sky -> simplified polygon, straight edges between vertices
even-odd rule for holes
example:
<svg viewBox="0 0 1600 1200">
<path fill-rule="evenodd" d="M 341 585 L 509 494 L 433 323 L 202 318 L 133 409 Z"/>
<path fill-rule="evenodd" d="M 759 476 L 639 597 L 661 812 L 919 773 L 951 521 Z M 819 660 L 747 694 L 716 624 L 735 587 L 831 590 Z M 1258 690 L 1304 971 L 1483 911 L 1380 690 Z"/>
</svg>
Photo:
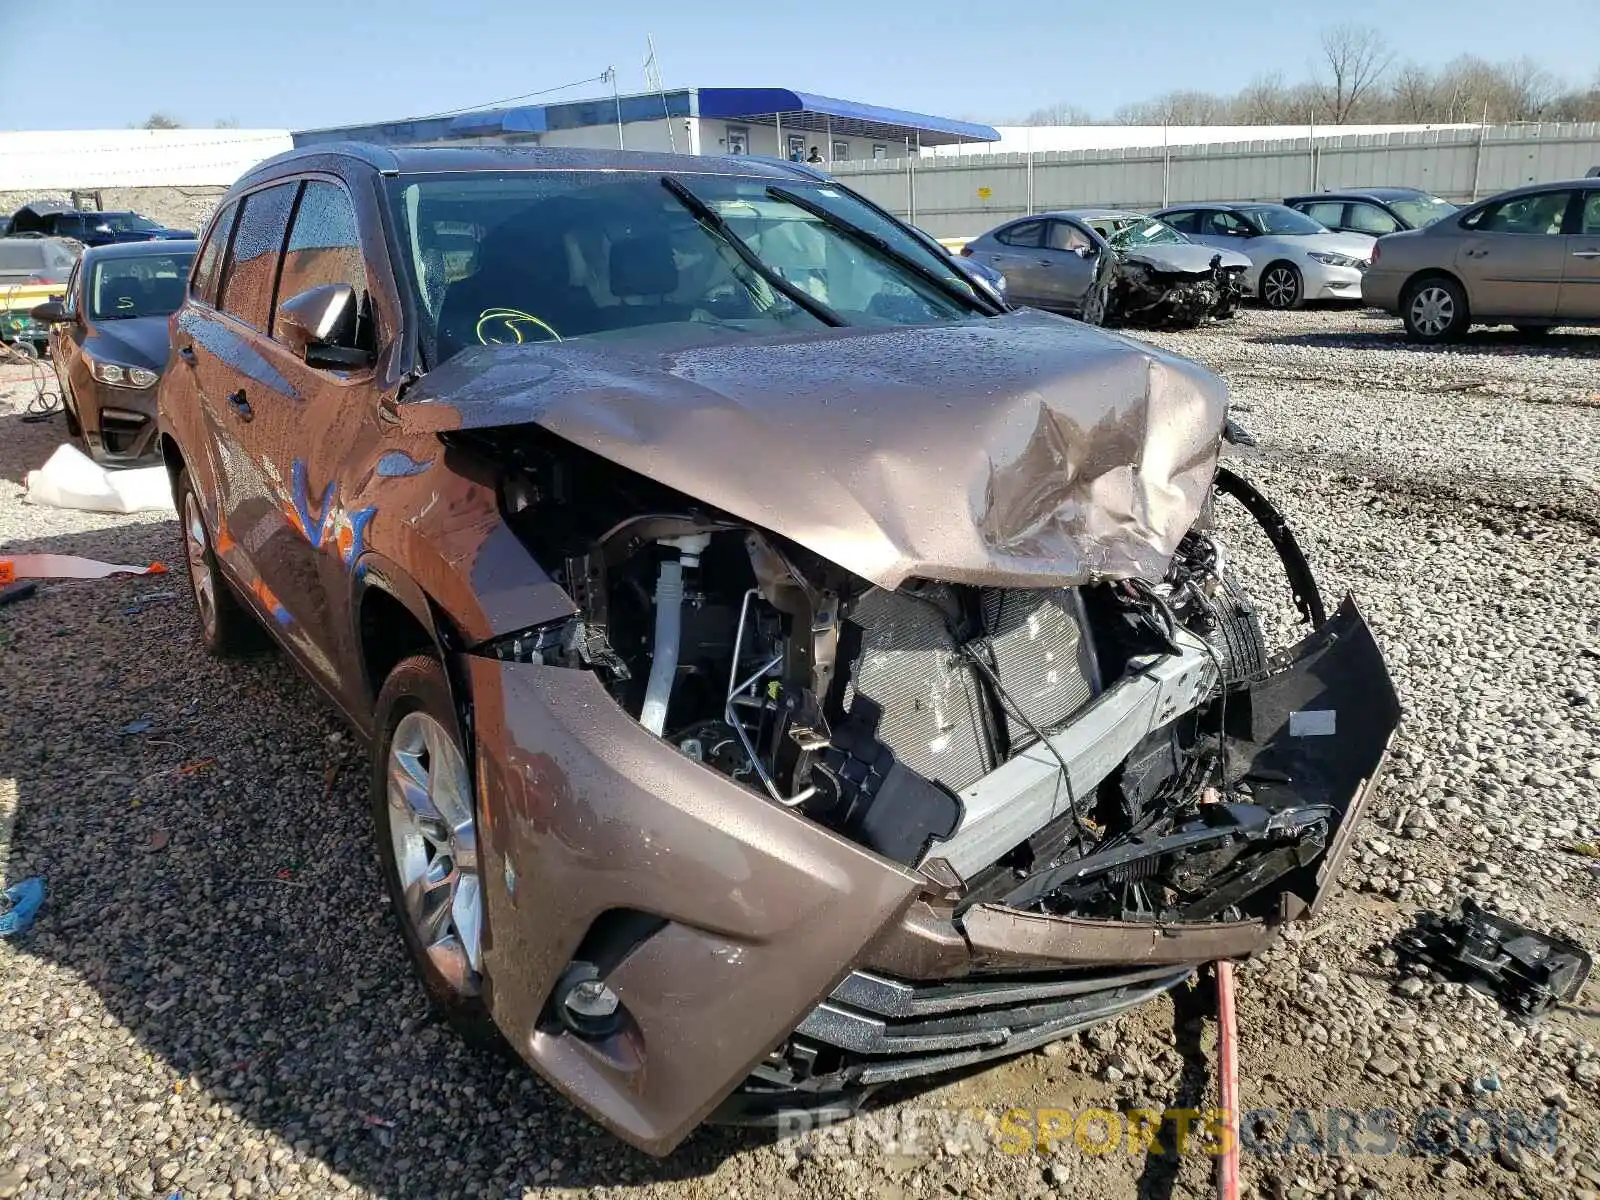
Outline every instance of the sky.
<svg viewBox="0 0 1600 1200">
<path fill-rule="evenodd" d="M 643 3 L 639 0 L 552 4 L 538 0 L 271 0 L 72 0 L 70 30 L 32 0 L 0 0 L 0 129 L 122 128 L 162 111 L 195 128 L 225 120 L 247 128 L 306 128 L 434 114 L 590 78 L 615 65 L 622 92 L 645 90 L 646 34 L 654 35 L 665 86 L 779 86 L 946 116 L 1008 124 L 1049 103 L 1070 102 L 1105 117 L 1119 106 L 1179 88 L 1232 93 L 1256 75 L 1280 70 L 1291 83 L 1309 75 L 1319 33 L 1332 18 L 1380 27 L 1404 58 L 1436 65 L 1465 52 L 1500 60 L 1528 55 L 1576 83 L 1588 83 L 1600 67 L 1600 4 L 1579 0 L 1559 22 L 1507 20 L 1505 0 L 1455 0 L 1446 6 L 1351 0 L 1332 7 L 1285 0 L 1263 4 L 1205 5 L 1190 0 L 1006 5 L 955 0 L 811 0 L 807 3 Z M 609 85 L 592 83 L 543 98 L 549 101 L 606 94 Z"/>
</svg>

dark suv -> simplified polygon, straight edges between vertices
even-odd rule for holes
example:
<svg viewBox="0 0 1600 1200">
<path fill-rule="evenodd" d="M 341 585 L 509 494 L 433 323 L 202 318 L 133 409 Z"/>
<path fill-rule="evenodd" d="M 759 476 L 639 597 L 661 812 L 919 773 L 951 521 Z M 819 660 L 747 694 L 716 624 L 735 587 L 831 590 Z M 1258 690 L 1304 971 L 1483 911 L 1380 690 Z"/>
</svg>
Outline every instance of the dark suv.
<svg viewBox="0 0 1600 1200">
<path fill-rule="evenodd" d="M 155 240 L 182 240 L 195 238 L 193 231 L 172 229 L 133 212 L 108 212 L 59 208 L 52 205 L 40 204 L 19 209 L 11 218 L 11 236 L 34 235 L 72 239 L 88 246 Z"/>
<path fill-rule="evenodd" d="M 1380 654 L 1352 601 L 1329 616 L 1281 516 L 1218 461 L 1228 418 L 1225 385 L 1197 364 L 1062 317 L 1008 309 L 929 242 L 837 183 L 751 159 L 511 148 L 389 149 L 311 146 L 259 165 L 229 191 L 203 239 L 159 390 L 159 421 L 205 646 L 227 654 L 264 627 L 371 745 L 370 800 L 380 863 L 408 952 L 434 1002 L 469 1035 L 500 1039 L 623 1139 L 664 1154 L 704 1119 L 771 1120 L 790 1110 L 847 1110 L 876 1088 L 1036 1048 L 1122 1012 L 1186 980 L 1198 964 L 1257 953 L 1326 896 L 1384 763 L 1399 709 Z M 1273 656 L 1210 521 L 1225 493 L 1269 528 L 1310 631 Z"/>
</svg>

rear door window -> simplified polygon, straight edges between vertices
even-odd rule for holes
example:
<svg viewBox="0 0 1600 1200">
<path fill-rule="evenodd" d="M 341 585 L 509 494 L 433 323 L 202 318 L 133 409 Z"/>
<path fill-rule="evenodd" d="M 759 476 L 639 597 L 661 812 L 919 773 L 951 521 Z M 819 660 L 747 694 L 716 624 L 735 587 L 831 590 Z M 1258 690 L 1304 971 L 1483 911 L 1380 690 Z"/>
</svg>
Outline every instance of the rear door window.
<svg viewBox="0 0 1600 1200">
<path fill-rule="evenodd" d="M 1045 224 L 1042 220 L 1022 222 L 1002 230 L 995 235 L 996 240 L 1008 246 L 1023 248 L 1038 248 L 1042 246 Z"/>
<path fill-rule="evenodd" d="M 1202 232 L 1216 236 L 1253 237 L 1259 232 L 1241 217 L 1230 211 L 1214 211 L 1209 214 Z"/>
<path fill-rule="evenodd" d="M 353 203 L 341 187 L 321 180 L 311 180 L 306 183 L 291 226 L 277 293 L 278 305 L 318 286 L 348 284 L 356 294 L 358 314 L 369 314 L 367 277 Z M 365 319 L 358 333 L 358 344 L 365 345 Z"/>
<path fill-rule="evenodd" d="M 1161 218 L 1167 224 L 1183 233 L 1192 234 L 1200 232 L 1197 226 L 1197 212 L 1185 210 L 1170 213 Z"/>
<path fill-rule="evenodd" d="M 1349 204 L 1348 227 L 1352 230 L 1374 236 L 1382 236 L 1399 231 L 1401 226 L 1397 219 L 1377 205 L 1359 202 Z"/>
<path fill-rule="evenodd" d="M 225 263 L 220 292 L 220 309 L 256 329 L 266 333 L 274 302 L 275 283 L 298 183 L 291 181 L 248 194 L 242 201 L 236 227 Z"/>
<path fill-rule="evenodd" d="M 228 204 L 215 221 L 199 256 L 193 278 L 191 295 L 206 304 L 215 306 L 216 302 L 219 271 L 225 257 L 238 209 L 236 204 Z"/>
<path fill-rule="evenodd" d="M 1344 223 L 1345 206 L 1342 202 L 1330 201 L 1303 203 L 1293 206 L 1330 229 L 1338 230 Z"/>
</svg>

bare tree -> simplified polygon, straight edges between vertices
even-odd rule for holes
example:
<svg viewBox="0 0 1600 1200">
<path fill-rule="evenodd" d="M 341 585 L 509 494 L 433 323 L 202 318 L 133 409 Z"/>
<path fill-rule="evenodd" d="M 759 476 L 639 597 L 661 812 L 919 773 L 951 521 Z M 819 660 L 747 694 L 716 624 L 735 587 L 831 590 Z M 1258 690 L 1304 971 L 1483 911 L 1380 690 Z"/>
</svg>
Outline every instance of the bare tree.
<svg viewBox="0 0 1600 1200">
<path fill-rule="evenodd" d="M 160 112 L 152 113 L 139 127 L 148 130 L 169 130 L 182 128 L 182 123 L 171 115 Z"/>
<path fill-rule="evenodd" d="M 1334 123 L 1343 124 L 1378 85 L 1393 59 L 1393 52 L 1380 31 L 1372 27 L 1346 23 L 1330 28 L 1321 35 L 1320 44 L 1328 78 L 1324 88 L 1327 114 Z"/>
<path fill-rule="evenodd" d="M 1276 72 L 1268 75 L 1258 76 L 1236 95 L 1229 106 L 1232 123 L 1264 125 L 1290 123 L 1294 118 L 1291 111 L 1293 103 L 1290 92 L 1281 73 Z"/>
<path fill-rule="evenodd" d="M 1437 79 L 1428 69 L 1414 62 L 1406 62 L 1395 74 L 1390 90 L 1390 117 L 1402 123 L 1418 124 L 1435 122 L 1441 118 Z"/>
<path fill-rule="evenodd" d="M 1544 110 L 1557 96 L 1561 89 L 1561 81 L 1529 56 L 1501 65 L 1503 96 L 1503 120 L 1530 121 L 1538 120 Z"/>
<path fill-rule="evenodd" d="M 1061 102 L 1031 111 L 1020 123 L 1026 126 L 1059 126 L 1088 125 L 1097 123 L 1094 118 L 1085 108 L 1066 102 Z"/>
<path fill-rule="evenodd" d="M 1113 114 L 1113 123 L 1125 125 L 1171 125 L 1190 126 L 1216 124 L 1223 115 L 1226 102 L 1213 94 L 1196 91 L 1173 91 L 1158 97 L 1152 101 L 1122 106 Z"/>
</svg>

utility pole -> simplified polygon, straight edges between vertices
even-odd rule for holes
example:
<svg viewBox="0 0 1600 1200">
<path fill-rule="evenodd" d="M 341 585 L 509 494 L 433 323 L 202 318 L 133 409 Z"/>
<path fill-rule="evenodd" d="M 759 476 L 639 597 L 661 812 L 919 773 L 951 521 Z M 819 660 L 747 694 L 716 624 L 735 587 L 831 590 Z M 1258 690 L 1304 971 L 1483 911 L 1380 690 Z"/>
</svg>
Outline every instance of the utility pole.
<svg viewBox="0 0 1600 1200">
<path fill-rule="evenodd" d="M 606 69 L 605 75 L 609 77 L 613 90 L 618 142 L 618 150 L 625 150 L 625 142 L 622 116 L 620 106 L 620 98 L 618 88 L 618 75 L 615 67 L 611 66 Z"/>
</svg>

